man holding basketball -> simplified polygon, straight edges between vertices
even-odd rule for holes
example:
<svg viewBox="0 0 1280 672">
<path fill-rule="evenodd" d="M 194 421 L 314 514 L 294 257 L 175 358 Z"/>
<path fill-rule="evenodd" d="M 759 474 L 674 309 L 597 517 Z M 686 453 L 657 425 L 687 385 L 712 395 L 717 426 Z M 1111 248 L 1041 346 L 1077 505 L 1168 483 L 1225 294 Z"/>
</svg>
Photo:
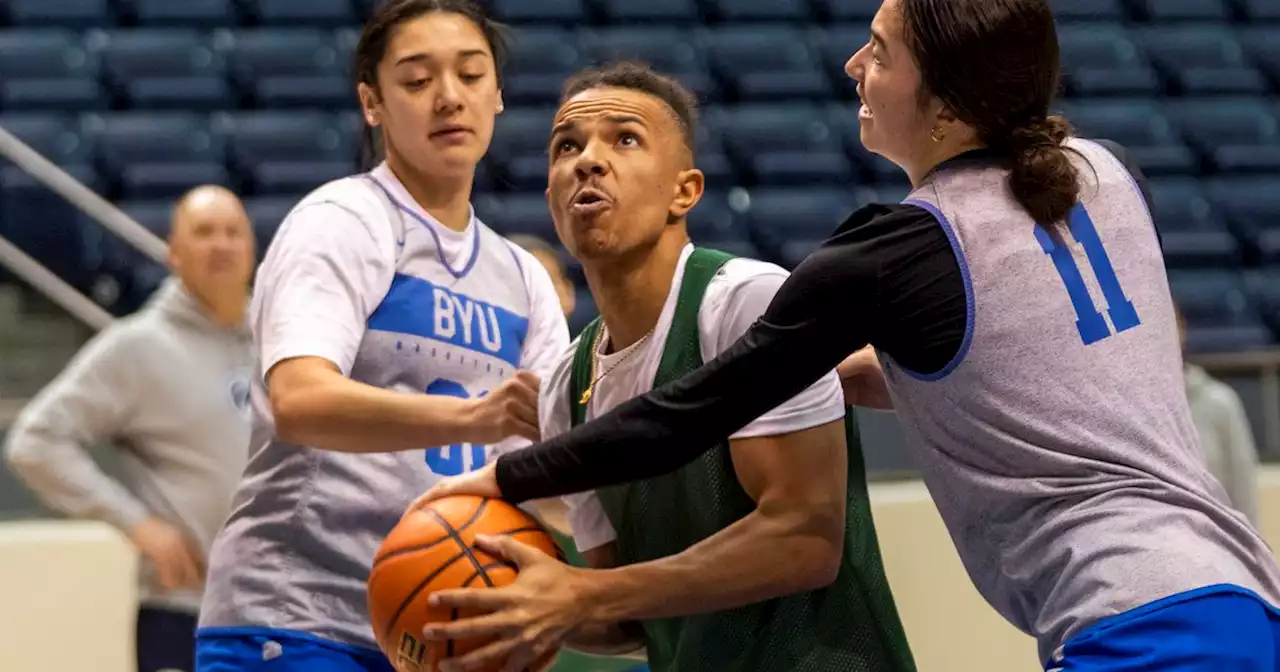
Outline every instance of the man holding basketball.
<svg viewBox="0 0 1280 672">
<path fill-rule="evenodd" d="M 834 372 L 730 437 L 717 449 L 671 475 L 566 497 L 575 542 L 591 567 L 609 572 L 610 581 L 590 580 L 591 571 L 569 567 L 507 537 L 479 542 L 520 565 L 521 584 L 496 589 L 439 591 L 432 604 L 497 612 L 427 627 L 424 636 L 437 639 L 501 636 L 495 643 L 446 663 L 441 670 L 479 669 L 505 660 L 515 670 L 560 643 L 595 652 L 618 652 L 645 646 L 652 670 L 689 669 L 904 671 L 915 669 L 882 567 L 867 499 L 861 451 Z M 695 369 L 733 343 L 765 309 L 788 274 L 777 266 L 692 246 L 684 219 L 703 194 L 703 174 L 693 166 L 695 98 L 676 82 L 639 65 L 623 63 L 581 73 L 567 82 L 551 139 L 548 201 L 561 240 L 580 261 L 602 316 L 585 330 L 540 389 L 540 426 L 545 439 L 608 411 L 613 406 Z"/>
</svg>

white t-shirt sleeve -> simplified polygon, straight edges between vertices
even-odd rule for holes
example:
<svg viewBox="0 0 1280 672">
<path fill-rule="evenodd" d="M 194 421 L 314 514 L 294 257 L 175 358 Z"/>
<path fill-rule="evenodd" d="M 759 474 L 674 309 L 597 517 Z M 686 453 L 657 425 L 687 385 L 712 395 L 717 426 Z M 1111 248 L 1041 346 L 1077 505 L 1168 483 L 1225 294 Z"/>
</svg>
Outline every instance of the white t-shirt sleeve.
<svg viewBox="0 0 1280 672">
<path fill-rule="evenodd" d="M 717 277 L 710 284 L 699 314 L 699 330 L 703 334 L 702 353 L 705 361 L 709 361 L 735 343 L 765 311 L 789 274 L 780 267 L 751 259 L 735 259 L 728 262 Z M 804 391 L 763 415 L 729 437 L 733 439 L 781 435 L 816 427 L 843 418 L 845 414 L 843 395 L 837 373 L 833 370 Z"/>
<path fill-rule="evenodd" d="M 508 243 L 518 258 L 523 274 L 524 285 L 528 289 L 530 302 L 528 331 L 522 347 L 519 368 L 533 373 L 538 376 L 543 390 L 569 348 L 569 330 L 560 303 L 550 276 L 538 260 L 522 248 Z M 509 437 L 489 447 L 488 452 L 490 459 L 532 445 L 528 440 L 520 437 Z"/>
<path fill-rule="evenodd" d="M 548 440 L 569 430 L 571 423 L 568 394 L 572 373 L 573 352 L 566 348 L 557 361 L 552 372 L 542 381 L 539 403 L 539 418 L 542 440 Z M 616 533 L 594 491 L 588 491 L 561 497 L 567 508 L 566 516 L 576 548 L 581 552 L 596 548 L 616 539 Z"/>
<path fill-rule="evenodd" d="M 371 209 L 372 215 L 357 214 L 356 209 L 325 200 L 302 204 L 290 213 L 281 225 L 258 272 L 254 292 L 253 323 L 263 375 L 282 360 L 306 356 L 319 357 L 334 363 L 344 374 L 349 376 L 369 317 L 385 296 L 395 275 L 395 242 L 390 223 L 382 217 L 380 209 Z"/>
</svg>

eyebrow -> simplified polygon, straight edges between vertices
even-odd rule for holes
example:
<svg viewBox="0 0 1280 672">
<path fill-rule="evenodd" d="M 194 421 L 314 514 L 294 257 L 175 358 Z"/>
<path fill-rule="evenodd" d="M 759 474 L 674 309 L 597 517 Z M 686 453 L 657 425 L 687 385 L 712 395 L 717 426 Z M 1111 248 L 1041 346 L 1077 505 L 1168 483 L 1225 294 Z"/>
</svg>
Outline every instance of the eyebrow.
<svg viewBox="0 0 1280 672">
<path fill-rule="evenodd" d="M 404 64 L 418 62 L 434 60 L 433 55 L 425 52 L 419 52 L 400 58 L 395 64 L 397 67 Z M 484 56 L 488 53 L 481 49 L 470 49 L 458 52 L 457 59 L 463 59 L 478 56 Z"/>
<path fill-rule="evenodd" d="M 646 124 L 641 117 L 634 115 L 618 114 L 620 115 L 609 115 L 603 118 L 609 122 L 618 125 L 629 123 L 634 123 L 647 128 Z M 564 121 L 555 125 L 552 130 L 552 135 L 572 129 L 576 124 L 572 121 Z"/>
<path fill-rule="evenodd" d="M 886 47 L 885 46 L 885 42 L 881 35 L 874 28 L 870 28 L 870 35 L 871 41 L 882 48 Z"/>
</svg>

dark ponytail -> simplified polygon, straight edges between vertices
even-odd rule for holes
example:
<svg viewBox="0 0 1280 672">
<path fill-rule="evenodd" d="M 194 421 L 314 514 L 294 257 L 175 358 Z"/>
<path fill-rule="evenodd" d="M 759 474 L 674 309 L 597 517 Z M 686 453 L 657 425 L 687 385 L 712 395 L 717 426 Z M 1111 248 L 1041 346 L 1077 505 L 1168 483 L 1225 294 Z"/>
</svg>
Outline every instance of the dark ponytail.
<svg viewBox="0 0 1280 672">
<path fill-rule="evenodd" d="M 1047 226 L 1064 218 L 1077 200 L 1080 189 L 1079 176 L 1062 144 L 1072 131 L 1064 118 L 1047 114 L 1059 84 L 1059 48 L 1054 21 L 1048 0 L 902 0 L 905 40 L 922 74 L 922 106 L 934 95 L 962 121 L 974 128 L 980 140 L 1010 161 L 1012 169 L 1008 181 L 1014 198 L 1036 221 Z"/>
<path fill-rule="evenodd" d="M 1080 190 L 1079 176 L 1076 168 L 1071 162 L 1063 143 L 1072 131 L 1069 124 L 1062 116 L 1051 116 L 1045 119 L 1022 126 L 1011 131 L 1001 144 L 1012 160 L 1008 183 L 1014 199 L 1039 223 L 1048 226 L 1065 218 L 1078 199 Z"/>
<path fill-rule="evenodd" d="M 402 24 L 432 12 L 446 12 L 458 14 L 467 18 L 479 28 L 488 43 L 494 59 L 498 86 L 502 85 L 501 72 L 506 60 L 508 39 L 505 26 L 489 18 L 481 6 L 472 0 L 384 0 L 367 22 L 354 52 L 352 74 L 356 84 L 363 83 L 377 90 L 378 86 L 377 69 L 385 55 L 395 29 Z M 361 134 L 358 160 L 361 170 L 366 171 L 378 164 L 383 158 L 382 136 L 365 122 Z"/>
</svg>

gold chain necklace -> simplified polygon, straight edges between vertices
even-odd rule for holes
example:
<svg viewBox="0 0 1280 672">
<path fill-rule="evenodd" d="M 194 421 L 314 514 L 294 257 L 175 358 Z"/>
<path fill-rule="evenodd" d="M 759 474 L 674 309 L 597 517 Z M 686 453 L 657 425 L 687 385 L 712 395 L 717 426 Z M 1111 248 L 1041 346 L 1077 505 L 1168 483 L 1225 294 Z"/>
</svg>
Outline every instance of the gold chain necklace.
<svg viewBox="0 0 1280 672">
<path fill-rule="evenodd" d="M 592 396 L 595 385 L 615 368 L 627 360 L 654 332 L 656 325 L 648 332 L 628 348 L 625 354 L 612 365 L 597 377 L 596 373 L 601 340 L 606 330 L 603 325 L 598 329 L 591 347 L 591 381 L 581 396 L 579 401 L 580 405 L 586 405 Z"/>
</svg>

